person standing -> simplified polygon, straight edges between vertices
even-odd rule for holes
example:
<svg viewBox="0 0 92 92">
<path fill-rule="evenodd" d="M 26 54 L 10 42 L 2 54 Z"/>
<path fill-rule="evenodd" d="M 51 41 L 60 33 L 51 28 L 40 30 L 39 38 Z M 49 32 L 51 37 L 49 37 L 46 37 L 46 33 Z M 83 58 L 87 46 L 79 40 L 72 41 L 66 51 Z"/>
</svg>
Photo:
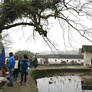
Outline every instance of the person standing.
<svg viewBox="0 0 92 92">
<path fill-rule="evenodd" d="M 36 56 L 33 57 L 33 62 L 32 60 L 34 68 L 37 68 L 38 64 L 38 61 Z"/>
<path fill-rule="evenodd" d="M 20 71 L 20 62 L 22 59 L 22 57 L 19 57 L 18 67 L 19 73 Z"/>
<path fill-rule="evenodd" d="M 14 80 L 16 81 L 18 77 L 19 70 L 18 69 L 18 62 L 19 64 L 18 56 L 15 56 L 15 60 L 14 73 Z"/>
<path fill-rule="evenodd" d="M 9 53 L 9 58 L 7 66 L 8 66 L 9 72 L 10 81 L 9 86 L 14 86 L 13 75 L 15 62 L 15 59 L 12 52 Z"/>
<path fill-rule="evenodd" d="M 30 66 L 30 61 L 29 63 L 27 55 L 23 55 L 23 57 L 24 59 L 20 61 L 20 67 L 21 79 L 20 84 L 22 85 L 24 82 L 26 85 L 28 73 L 28 70 Z"/>
</svg>

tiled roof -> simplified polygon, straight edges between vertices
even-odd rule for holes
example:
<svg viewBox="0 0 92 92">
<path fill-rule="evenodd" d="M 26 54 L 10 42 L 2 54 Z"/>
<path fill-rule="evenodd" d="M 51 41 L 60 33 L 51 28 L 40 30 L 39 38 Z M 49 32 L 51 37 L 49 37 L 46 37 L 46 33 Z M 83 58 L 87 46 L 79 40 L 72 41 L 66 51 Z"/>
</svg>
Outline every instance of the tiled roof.
<svg viewBox="0 0 92 92">
<path fill-rule="evenodd" d="M 91 52 L 92 52 L 92 45 L 83 45 L 82 48 L 82 52 L 86 51 Z"/>
<path fill-rule="evenodd" d="M 83 55 L 67 55 L 63 54 L 65 55 L 59 54 L 55 54 L 57 55 L 39 55 L 36 57 L 41 58 L 65 58 L 68 59 L 66 58 L 71 59 L 83 59 Z"/>
</svg>

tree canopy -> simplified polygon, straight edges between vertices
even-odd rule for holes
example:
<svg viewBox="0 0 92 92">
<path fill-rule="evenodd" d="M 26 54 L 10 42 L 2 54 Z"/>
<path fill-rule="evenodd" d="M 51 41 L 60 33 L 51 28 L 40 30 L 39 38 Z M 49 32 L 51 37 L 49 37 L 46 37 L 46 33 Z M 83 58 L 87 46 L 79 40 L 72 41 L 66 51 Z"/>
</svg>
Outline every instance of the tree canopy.
<svg viewBox="0 0 92 92">
<path fill-rule="evenodd" d="M 5 0 L 4 3 L 1 4 L 0 11 L 1 12 L 0 15 L 1 13 L 0 18 L 0 23 L 1 27 L 0 28 L 0 32 L 2 32 L 2 30 L 12 28 L 10 27 L 14 27 L 20 25 L 25 25 L 34 26 L 35 31 L 38 31 L 41 36 L 42 33 L 45 37 L 47 35 L 47 31 L 43 29 L 43 26 L 41 22 L 42 19 L 47 20 L 50 15 L 49 16 L 42 14 L 45 10 L 49 9 L 54 10 L 56 6 L 54 5 L 56 4 L 60 1 L 56 0 L 51 0 L 51 2 L 49 1 L 50 2 L 43 0 Z M 24 19 L 22 18 L 27 18 L 31 21 L 27 22 L 21 22 L 15 23 L 15 21 L 19 19 Z M 52 14 L 51 16 L 53 16 Z"/>
<path fill-rule="evenodd" d="M 22 57 L 24 57 L 22 56 L 26 54 L 29 58 L 33 56 L 34 54 L 32 52 L 25 50 L 21 50 L 23 51 L 17 51 L 15 54 L 15 56 Z"/>
<path fill-rule="evenodd" d="M 92 37 L 92 33 L 91 31 L 92 27 L 88 27 L 84 24 L 80 22 L 81 17 L 85 17 L 84 16 L 88 17 L 88 19 L 91 19 L 92 17 L 92 1 L 90 0 L 3 0 L 5 1 L 0 4 L 0 34 L 3 30 L 7 29 L 21 25 L 27 25 L 32 26 L 34 27 L 34 31 L 36 31 L 41 35 L 44 37 L 47 37 L 48 30 L 46 28 L 48 24 L 48 19 L 52 17 L 56 19 L 58 19 L 60 25 L 63 31 L 65 29 L 62 27 L 62 23 L 64 23 L 68 25 L 68 29 L 72 29 L 77 31 L 79 34 L 87 39 L 92 42 L 91 37 Z M 29 20 L 26 20 L 27 19 Z M 18 21 L 19 20 L 21 21 Z"/>
</svg>

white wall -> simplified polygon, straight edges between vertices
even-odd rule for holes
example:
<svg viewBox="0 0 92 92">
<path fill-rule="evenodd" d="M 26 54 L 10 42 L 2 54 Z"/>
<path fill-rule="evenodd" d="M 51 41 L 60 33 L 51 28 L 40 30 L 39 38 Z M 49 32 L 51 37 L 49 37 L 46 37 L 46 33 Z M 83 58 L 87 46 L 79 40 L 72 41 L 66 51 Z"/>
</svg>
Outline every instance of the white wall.
<svg viewBox="0 0 92 92">
<path fill-rule="evenodd" d="M 89 53 L 84 52 L 84 65 L 89 65 L 87 64 L 91 65 L 91 63 L 92 53 L 88 52 Z"/>
<path fill-rule="evenodd" d="M 44 64 L 45 60 L 44 58 L 37 58 L 38 62 L 38 64 Z"/>
<path fill-rule="evenodd" d="M 63 61 L 67 62 L 65 63 L 71 63 L 72 60 L 74 60 L 74 62 L 81 63 L 85 62 L 84 61 L 83 59 L 63 59 L 53 58 L 49 58 L 48 61 L 50 64 L 59 64 Z M 66 61 L 68 60 L 68 62 Z M 79 62 L 79 60 L 80 60 L 80 61 Z"/>
<path fill-rule="evenodd" d="M 74 60 L 74 62 L 80 63 L 84 63 L 84 60 L 83 59 L 67 59 L 61 58 L 63 59 L 53 58 L 48 58 L 48 63 L 51 64 L 61 64 L 62 61 L 66 61 L 66 64 L 67 63 L 71 63 L 72 60 Z M 45 60 L 44 58 L 38 58 L 38 63 L 40 64 L 44 64 Z M 68 60 L 68 62 L 67 61 Z"/>
<path fill-rule="evenodd" d="M 61 60 L 62 59 L 53 58 L 49 58 L 48 60 L 49 64 L 60 64 Z"/>
</svg>

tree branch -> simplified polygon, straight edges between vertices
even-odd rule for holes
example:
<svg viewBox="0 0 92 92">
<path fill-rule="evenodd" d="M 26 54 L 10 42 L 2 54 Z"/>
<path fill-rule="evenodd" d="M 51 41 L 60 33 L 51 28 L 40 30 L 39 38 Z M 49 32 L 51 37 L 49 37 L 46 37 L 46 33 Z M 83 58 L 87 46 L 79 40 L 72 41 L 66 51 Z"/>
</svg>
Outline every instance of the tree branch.
<svg viewBox="0 0 92 92">
<path fill-rule="evenodd" d="M 18 26 L 23 25 L 34 26 L 34 24 L 32 23 L 20 22 L 21 23 L 10 24 L 12 25 L 2 26 L 4 27 L 0 28 L 0 32 L 2 32 L 2 30 L 8 29 Z"/>
</svg>

